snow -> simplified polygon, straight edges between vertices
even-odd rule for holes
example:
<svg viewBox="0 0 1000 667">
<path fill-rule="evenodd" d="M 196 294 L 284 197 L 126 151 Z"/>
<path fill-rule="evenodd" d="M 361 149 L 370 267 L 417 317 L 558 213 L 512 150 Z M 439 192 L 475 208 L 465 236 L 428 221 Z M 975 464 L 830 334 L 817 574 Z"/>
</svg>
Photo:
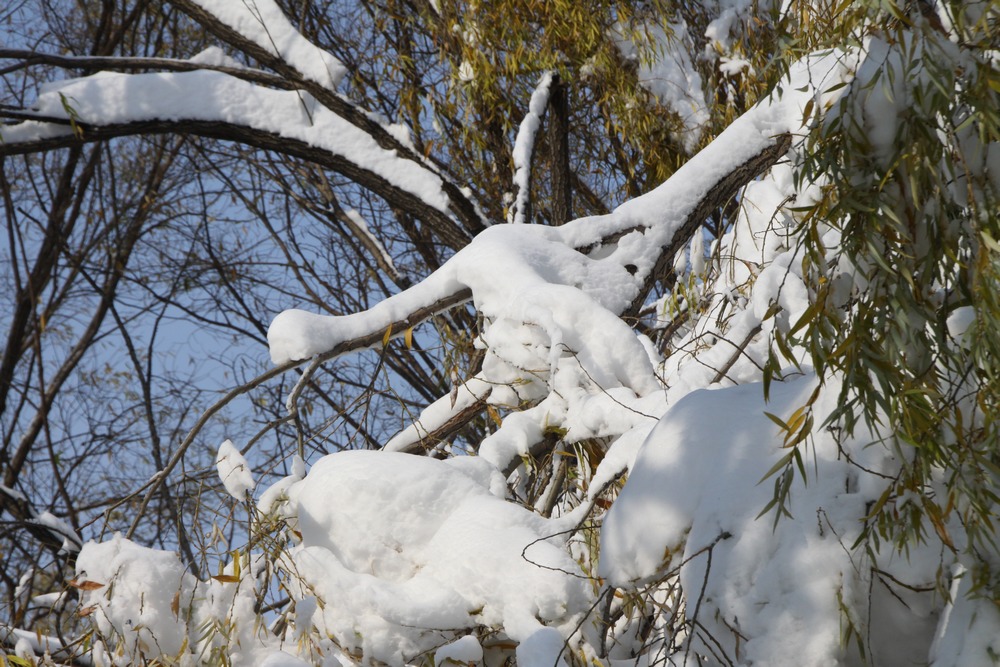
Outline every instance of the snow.
<svg viewBox="0 0 1000 667">
<path fill-rule="evenodd" d="M 422 410 L 418 418 L 386 442 L 382 448 L 386 451 L 404 451 L 421 441 L 421 439 L 445 425 L 450 418 L 489 396 L 493 386 L 479 377 L 474 377 L 466 381 L 456 385 L 454 393 L 444 396 Z"/>
<path fill-rule="evenodd" d="M 170 610 L 175 596 L 185 598 L 193 583 L 193 577 L 187 573 L 176 554 L 145 548 L 117 535 L 108 542 L 86 544 L 77 559 L 77 580 L 91 582 L 99 586 L 91 590 L 82 589 L 82 608 L 95 607 L 91 617 L 99 630 L 107 636 L 119 636 L 124 645 L 136 653 L 178 655 L 185 643 L 185 629 L 181 620 Z"/>
<path fill-rule="evenodd" d="M 226 490 L 234 499 L 241 501 L 245 499 L 247 494 L 254 489 L 255 483 L 248 462 L 231 441 L 227 439 L 221 445 L 217 454 L 216 463 L 219 476 Z"/>
<path fill-rule="evenodd" d="M 288 499 L 288 490 L 296 483 L 303 479 L 305 475 L 305 461 L 296 453 L 293 457 L 293 463 L 291 473 L 273 484 L 263 492 L 257 502 L 257 508 L 265 516 L 282 510 L 282 503 Z"/>
<path fill-rule="evenodd" d="M 0 484 L 0 492 L 16 500 L 23 502 L 27 502 L 27 498 L 20 492 L 15 489 L 8 487 L 4 485 Z"/>
<path fill-rule="evenodd" d="M 368 242 L 366 245 L 373 248 L 380 255 L 382 265 L 389 267 L 393 278 L 397 278 L 399 274 L 392 257 L 378 238 L 373 234 L 364 218 L 360 213 L 353 209 L 347 209 L 343 212 L 350 220 L 359 232 L 364 235 Z"/>
<path fill-rule="evenodd" d="M 647 194 L 625 203 L 609 215 L 579 219 L 557 228 L 518 225 L 493 227 L 482 233 L 427 279 L 363 312 L 343 317 L 320 316 L 299 310 L 288 310 L 274 318 L 267 334 L 274 363 L 306 359 L 329 352 L 345 342 L 389 330 L 391 326 L 467 287 L 485 323 L 479 343 L 488 350 L 480 379 L 494 387 L 488 402 L 499 407 L 544 398 L 536 407 L 508 416 L 500 430 L 484 441 L 479 452 L 502 470 L 523 455 L 546 428 L 561 427 L 570 415 L 591 413 L 590 396 L 626 389 L 616 400 L 626 405 L 660 390 L 649 351 L 617 315 L 629 304 L 646 272 L 652 269 L 660 248 L 667 245 L 690 211 L 720 178 L 771 144 L 775 135 L 801 128 L 803 108 L 813 94 L 794 91 L 811 79 L 825 85 L 844 75 L 846 66 L 834 54 L 802 62 L 781 100 L 757 106 L 731 125 L 718 139 L 679 169 L 673 178 Z M 593 258 L 576 251 L 617 232 L 624 234 L 613 247 Z M 601 428 L 582 429 L 575 426 L 580 438 L 601 433 Z M 441 424 L 442 416 L 428 417 L 422 418 Z M 401 327 L 389 335 L 402 335 Z"/>
<path fill-rule="evenodd" d="M 994 601 L 972 595 L 973 574 L 963 565 L 957 564 L 953 567 L 950 600 L 943 614 L 931 650 L 931 667 L 951 667 L 959 665 L 986 664 L 987 660 L 996 663 L 995 656 L 1000 655 L 1000 614 Z"/>
<path fill-rule="evenodd" d="M 71 108 L 74 120 L 82 124 L 105 125 L 156 120 L 177 121 L 219 121 L 263 131 L 323 149 L 381 177 L 442 211 L 448 211 L 448 200 L 442 189 L 442 179 L 427 167 L 399 156 L 395 151 L 384 149 L 366 132 L 319 104 L 309 95 L 301 91 L 272 90 L 216 71 L 199 70 L 191 72 L 167 72 L 143 74 L 100 73 L 87 77 L 45 84 L 31 110 L 42 118 L 69 119 Z M 67 126 L 27 121 L 19 124 L 0 126 L 0 134 L 6 143 L 25 142 L 72 133 Z"/>
<path fill-rule="evenodd" d="M 743 190 L 734 226 L 707 254 L 699 231 L 678 270 L 690 269 L 695 289 L 683 305 L 693 318 L 660 349 L 619 317 L 698 203 L 723 177 L 788 133 L 802 135 L 807 105 L 826 112 L 848 88 L 824 93 L 856 72 L 864 84 L 886 63 L 899 68 L 883 43 L 870 39 L 861 68 L 858 54 L 828 52 L 809 57 L 793 67 L 781 93 L 754 106 L 660 186 L 609 213 L 558 226 L 500 225 L 488 228 L 425 280 L 363 312 L 336 318 L 290 309 L 274 317 L 268 332 L 271 359 L 280 365 L 402 335 L 412 316 L 469 293 L 482 322 L 476 345 L 484 351 L 481 371 L 427 407 L 380 451 L 347 451 L 322 457 L 310 469 L 296 456 L 289 474 L 258 493 L 248 462 L 229 439 L 220 445 L 216 468 L 229 495 L 248 505 L 264 538 L 225 555 L 216 577 L 198 581 L 174 553 L 144 548 L 121 537 L 84 545 L 77 560 L 77 587 L 100 635 L 95 654 L 114 664 L 135 664 L 164 655 L 188 665 L 208 655 L 226 655 L 237 665 L 489 663 L 494 656 L 528 667 L 568 664 L 567 655 L 598 661 L 597 648 L 608 642 L 614 664 L 685 664 L 798 665 L 856 664 L 847 630 L 862 638 L 865 651 L 876 664 L 979 665 L 1000 648 L 1000 615 L 991 601 L 972 597 L 972 572 L 932 533 L 902 556 L 889 545 L 854 548 L 873 505 L 906 464 L 888 433 L 857 429 L 850 437 L 828 426 L 841 378 L 813 374 L 800 347 L 765 401 L 760 380 L 772 333 L 788 329 L 810 306 L 801 248 L 788 237 L 798 223 L 785 202 L 809 202 L 818 184 L 800 184 L 785 164 Z M 82 123 L 112 123 L 151 119 L 224 120 L 294 138 L 338 153 L 446 211 L 440 179 L 429 169 L 404 161 L 302 93 L 266 90 L 216 71 L 172 74 L 102 74 L 46 86 L 34 108 L 40 117 L 67 118 L 64 99 Z M 299 38 L 270 1 L 247 4 L 203 0 L 201 5 L 323 86 L 337 86 L 339 62 Z M 707 115 L 701 85 L 687 51 L 658 27 L 649 31 L 662 56 L 640 68 L 644 86 L 685 118 L 687 147 L 697 145 Z M 549 519 L 513 501 L 534 446 L 556 440 L 558 458 L 584 442 L 595 451 Z M 503 417 L 474 454 L 441 460 L 399 453 L 481 401 Z M 857 102 L 878 158 L 887 154 L 904 104 L 893 89 L 873 86 Z M 531 151 L 552 80 L 541 78 L 515 141 L 515 222 L 523 222 Z M 724 48 L 751 5 L 744 0 L 720 0 L 706 35 Z M 678 636 L 661 623 L 641 637 L 626 616 L 644 613 L 645 599 L 687 621 Z M 26 141 L 67 128 L 29 122 L 3 128 L 5 141 Z M 961 306 L 948 315 L 947 331 L 961 343 L 974 331 L 974 310 Z M 809 436 L 793 451 L 777 422 L 792 423 L 811 404 Z M 268 631 L 255 608 L 274 589 L 289 599 Z M 624 620 L 605 629 L 593 609 L 603 593 Z M 845 305 L 864 277 L 846 270 L 836 296 Z M 353 210 L 349 217 L 390 267 L 393 260 Z M 785 513 L 766 508 L 786 481 L 792 491 Z M 578 535 L 584 519 L 599 527 L 599 550 Z M 934 591 L 940 573 L 952 572 L 947 603 Z M 725 55 L 718 66 L 733 75 L 748 65 Z M 887 500 L 899 512 L 920 496 L 914 492 Z M 44 513 L 37 521 L 68 536 L 56 518 Z M 220 51 L 197 56 L 207 64 L 226 62 Z M 614 501 L 603 518 L 590 512 L 609 499 Z M 953 519 L 947 529 L 960 540 L 964 528 Z M 841 239 L 832 231 L 823 238 L 834 249 Z"/>
<path fill-rule="evenodd" d="M 555 540 L 544 539 L 558 531 L 537 515 L 502 499 L 505 486 L 495 470 L 480 458 L 460 458 L 442 461 L 392 453 L 356 451 L 335 454 L 322 458 L 290 493 L 303 542 L 293 557 L 304 586 L 323 599 L 338 602 L 316 610 L 312 620 L 316 627 L 350 643 L 370 658 L 395 664 L 442 644 L 442 639 L 479 624 L 499 627 L 519 643 L 518 664 L 551 666 L 572 628 L 576 610 L 586 606 L 591 595 L 578 566 Z M 542 626 L 538 620 L 563 629 Z"/>
<path fill-rule="evenodd" d="M 235 59 L 225 53 L 220 47 L 214 46 L 210 46 L 189 59 L 189 62 L 210 66 L 219 67 L 224 67 L 240 69 L 244 69 L 244 66 Z"/>
<path fill-rule="evenodd" d="M 885 448 L 870 445 L 873 435 L 858 433 L 855 438 L 838 444 L 829 432 L 815 431 L 808 454 L 809 483 L 796 480 L 789 515 L 774 523 L 773 515 L 758 516 L 774 494 L 773 479 L 764 478 L 784 453 L 777 425 L 762 415 L 766 410 L 784 419 L 805 403 L 817 384 L 815 377 L 808 377 L 772 386 L 770 403 L 764 403 L 760 386 L 752 384 L 715 391 L 702 390 L 691 393 L 671 408 L 643 444 L 626 485 L 606 517 L 601 534 L 600 574 L 613 586 L 630 589 L 662 577 L 675 570 L 690 599 L 702 598 L 699 624 L 729 656 L 740 656 L 741 664 L 790 665 L 789 646 L 795 646 L 794 664 L 837 664 L 843 657 L 842 622 L 837 600 L 858 601 L 858 614 L 863 625 L 872 573 L 863 553 L 851 550 L 879 487 L 873 471 L 890 474 L 899 465 Z M 908 614 L 893 625 L 883 616 L 879 636 L 872 637 L 870 648 L 882 655 L 903 645 L 926 657 L 935 620 Z M 920 552 L 935 554 L 940 545 L 915 546 L 904 576 L 911 583 L 924 585 L 935 580 L 935 559 L 926 559 L 921 569 Z M 815 418 L 818 423 L 835 406 L 832 393 Z"/>
<path fill-rule="evenodd" d="M 975 309 L 970 306 L 962 306 L 954 310 L 947 318 L 946 325 L 950 336 L 958 341 L 962 341 L 969 333 L 970 328 L 975 324 Z"/>
<path fill-rule="evenodd" d="M 465 664 L 478 662 L 483 659 L 483 650 L 481 645 L 477 639 L 471 635 L 466 635 L 442 647 L 435 652 L 435 664 L 440 665 L 445 664 L 449 661 L 460 664 Z"/>
<path fill-rule="evenodd" d="M 273 0 L 243 0 L 236 2 L 229 0 L 194 0 L 195 3 L 257 46 L 282 59 L 312 81 L 332 90 L 336 88 L 346 73 L 346 68 L 334 56 L 309 42 L 290 22 L 284 13 Z"/>
<path fill-rule="evenodd" d="M 669 31 L 656 24 L 642 25 L 632 31 L 636 34 L 630 38 L 622 36 L 615 41 L 624 58 L 639 61 L 638 72 L 639 83 L 663 105 L 669 107 L 680 116 L 684 129 L 681 139 L 688 152 L 692 152 L 699 142 L 705 125 L 709 118 L 708 106 L 704 96 L 702 79 L 692 63 L 687 46 L 683 42 L 682 37 L 687 34 L 687 26 L 682 20 L 669 25 Z M 652 58 L 639 58 L 640 49 L 653 49 Z"/>
<path fill-rule="evenodd" d="M 78 552 L 83 542 L 79 535 L 66 521 L 55 516 L 48 511 L 44 511 L 32 518 L 32 522 L 50 529 L 54 533 L 63 537 L 63 544 L 61 551 L 65 553 L 73 553 Z"/>
<path fill-rule="evenodd" d="M 0 624 L 0 645 L 14 646 L 14 655 L 29 660 L 35 660 L 39 656 L 48 654 L 58 659 L 66 649 L 63 642 L 55 636 L 50 636 L 37 632 L 30 632 Z M 78 664 L 86 666 L 94 663 L 86 656 L 75 656 L 74 661 Z M 9 658 L 7 654 L 8 664 L 14 664 Z"/>
<path fill-rule="evenodd" d="M 460 64 L 458 71 L 458 78 L 461 83 L 469 83 L 475 80 L 476 76 L 473 65 L 468 60 L 463 60 Z"/>
<path fill-rule="evenodd" d="M 531 171 L 535 140 L 548 104 L 554 73 L 550 71 L 543 74 L 531 96 L 528 111 L 521 123 L 516 136 L 512 153 L 514 165 L 514 184 L 516 195 L 514 202 L 508 214 L 508 222 L 518 224 L 532 221 L 524 219 L 530 199 Z"/>
<path fill-rule="evenodd" d="M 739 58 L 720 57 L 718 67 L 721 72 L 728 76 L 735 76 L 746 70 L 752 74 L 753 68 L 749 60 Z"/>
</svg>

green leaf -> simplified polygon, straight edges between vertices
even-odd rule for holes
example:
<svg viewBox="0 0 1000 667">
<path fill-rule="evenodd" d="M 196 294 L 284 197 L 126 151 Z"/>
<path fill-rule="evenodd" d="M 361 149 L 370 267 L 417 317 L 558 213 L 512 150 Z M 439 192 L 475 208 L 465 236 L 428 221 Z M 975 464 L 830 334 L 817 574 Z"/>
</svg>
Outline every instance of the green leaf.
<svg viewBox="0 0 1000 667">
<path fill-rule="evenodd" d="M 757 486 L 774 475 L 777 472 L 784 469 L 791 461 L 793 454 L 791 451 L 781 457 L 762 477 L 757 483 Z"/>
</svg>

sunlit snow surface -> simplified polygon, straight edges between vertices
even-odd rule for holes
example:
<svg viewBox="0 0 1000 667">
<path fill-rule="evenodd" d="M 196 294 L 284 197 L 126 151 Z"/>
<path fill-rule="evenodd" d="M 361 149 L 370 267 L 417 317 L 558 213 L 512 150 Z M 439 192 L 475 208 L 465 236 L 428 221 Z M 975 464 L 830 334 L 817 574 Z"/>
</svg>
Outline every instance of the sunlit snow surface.
<svg viewBox="0 0 1000 667">
<path fill-rule="evenodd" d="M 247 494 L 254 489 L 255 484 L 250 467 L 246 459 L 231 441 L 227 439 L 222 443 L 217 454 L 216 464 L 220 479 L 227 491 L 234 499 L 241 501 L 245 499 Z"/>
<path fill-rule="evenodd" d="M 785 420 L 807 401 L 817 382 L 808 377 L 772 385 L 770 401 L 765 404 L 760 384 L 692 392 L 668 411 L 641 448 L 629 479 L 606 518 L 602 529 L 600 572 L 613 585 L 630 588 L 678 570 L 690 606 L 700 600 L 698 653 L 708 652 L 710 641 L 718 641 L 728 655 L 740 655 L 749 664 L 836 664 L 842 653 L 839 600 L 852 608 L 882 610 L 880 633 L 868 639 L 873 654 L 896 665 L 900 656 L 926 657 L 937 617 L 916 607 L 910 615 L 877 581 L 873 567 L 889 571 L 916 588 L 934 583 L 939 545 L 914 552 L 908 565 L 886 557 L 877 563 L 851 547 L 859 535 L 868 509 L 881 493 L 885 477 L 898 471 L 898 462 L 868 434 L 838 442 L 832 432 L 818 431 L 806 449 L 807 483 L 797 480 L 787 516 L 774 523 L 774 513 L 758 516 L 774 495 L 774 478 L 764 478 L 784 453 L 776 424 L 763 416 L 766 410 Z M 820 406 L 817 422 L 833 407 Z"/>
<path fill-rule="evenodd" d="M 556 535 L 551 542 L 544 539 L 559 531 L 541 516 L 504 500 L 504 480 L 483 459 L 463 458 L 441 461 L 408 455 L 377 452 L 345 452 L 320 459 L 303 482 L 289 490 L 303 541 L 292 557 L 306 589 L 330 603 L 313 616 L 317 628 L 341 638 L 354 637 L 366 656 L 394 664 L 454 640 L 463 628 L 479 625 L 502 627 L 518 644 L 519 665 L 558 665 L 557 658 L 581 611 L 589 606 L 592 590 Z"/>
<path fill-rule="evenodd" d="M 195 3 L 263 50 L 279 57 L 309 79 L 332 90 L 337 86 L 347 71 L 343 64 L 331 54 L 308 41 L 291 23 L 286 15 L 273 0 L 195 0 Z"/>
</svg>

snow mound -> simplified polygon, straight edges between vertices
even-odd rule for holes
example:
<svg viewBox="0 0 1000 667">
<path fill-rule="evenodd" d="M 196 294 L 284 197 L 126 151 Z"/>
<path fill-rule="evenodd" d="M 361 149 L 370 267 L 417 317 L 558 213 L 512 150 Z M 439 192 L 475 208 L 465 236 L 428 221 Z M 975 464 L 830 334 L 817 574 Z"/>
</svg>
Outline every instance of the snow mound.
<svg viewBox="0 0 1000 667">
<path fill-rule="evenodd" d="M 77 583 L 83 591 L 83 609 L 90 612 L 99 632 L 104 636 L 119 636 L 125 649 L 134 655 L 179 655 L 186 646 L 186 625 L 171 608 L 194 587 L 195 580 L 186 570 L 175 553 L 146 548 L 116 535 L 111 541 L 100 543 L 88 543 L 80 553 L 77 562 Z"/>
<path fill-rule="evenodd" d="M 910 552 L 909 559 L 895 558 L 891 548 L 873 559 L 853 546 L 885 478 L 899 470 L 899 463 L 887 448 L 860 434 L 838 443 L 832 432 L 814 428 L 804 459 L 809 481 L 805 485 L 797 475 L 788 514 L 775 523 L 773 511 L 761 514 L 775 495 L 775 478 L 767 474 L 791 450 L 781 448 L 782 431 L 765 411 L 787 422 L 807 401 L 818 383 L 814 375 L 771 386 L 770 401 L 765 403 L 760 383 L 691 393 L 671 408 L 642 445 L 626 485 L 609 512 L 602 528 L 599 573 L 613 586 L 632 589 L 678 573 L 688 601 L 687 614 L 696 618 L 701 630 L 693 639 L 695 653 L 723 652 L 745 664 L 788 665 L 834 665 L 847 658 L 845 623 L 851 623 L 862 633 L 877 664 L 914 664 L 928 655 L 936 621 L 932 608 L 933 593 L 916 596 L 911 589 L 933 589 L 943 545 L 934 540 Z M 837 392 L 827 389 L 817 403 L 816 424 L 830 411 Z"/>
<path fill-rule="evenodd" d="M 467 629 L 488 625 L 518 643 L 517 664 L 550 667 L 559 663 L 558 656 L 578 620 L 574 611 L 589 607 L 590 585 L 559 539 L 547 540 L 555 531 L 544 518 L 502 499 L 504 483 L 494 469 L 482 459 L 464 458 L 442 461 L 389 452 L 352 451 L 329 455 L 316 463 L 304 480 L 289 490 L 303 542 L 293 557 L 302 588 L 328 603 L 318 605 L 311 621 L 321 633 L 336 637 L 341 647 L 364 654 L 365 658 L 398 665 L 461 637 Z"/>
</svg>

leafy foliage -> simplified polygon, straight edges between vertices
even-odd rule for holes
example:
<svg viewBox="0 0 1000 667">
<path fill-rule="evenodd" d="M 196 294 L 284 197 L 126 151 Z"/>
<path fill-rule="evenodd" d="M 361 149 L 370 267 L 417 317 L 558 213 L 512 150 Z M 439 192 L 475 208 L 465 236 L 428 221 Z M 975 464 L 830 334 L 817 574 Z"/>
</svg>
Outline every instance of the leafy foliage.
<svg viewBox="0 0 1000 667">
<path fill-rule="evenodd" d="M 842 378 L 839 407 L 826 424 L 852 434 L 858 426 L 880 424 L 894 435 L 888 444 L 908 463 L 871 513 L 868 536 L 874 544 L 887 539 L 903 550 L 933 532 L 952 548 L 965 551 L 982 567 L 990 560 L 975 555 L 981 550 L 996 553 L 993 518 L 1000 451 L 996 419 L 998 330 L 996 293 L 998 258 L 993 240 L 1000 231 L 1000 183 L 996 169 L 1000 131 L 998 70 L 983 48 L 997 39 L 995 12 L 956 3 L 948 11 L 961 38 L 956 42 L 945 33 L 937 16 L 920 14 L 920 4 L 871 3 L 856 17 L 842 45 L 861 49 L 862 57 L 855 80 L 808 137 L 798 178 L 819 187 L 818 199 L 799 208 L 803 263 L 812 305 L 793 326 L 779 333 L 779 350 L 802 344 L 821 376 Z M 944 525 L 955 512 L 969 533 L 969 544 L 954 544 Z M 901 502 L 914 495 L 920 502 Z"/>
</svg>

